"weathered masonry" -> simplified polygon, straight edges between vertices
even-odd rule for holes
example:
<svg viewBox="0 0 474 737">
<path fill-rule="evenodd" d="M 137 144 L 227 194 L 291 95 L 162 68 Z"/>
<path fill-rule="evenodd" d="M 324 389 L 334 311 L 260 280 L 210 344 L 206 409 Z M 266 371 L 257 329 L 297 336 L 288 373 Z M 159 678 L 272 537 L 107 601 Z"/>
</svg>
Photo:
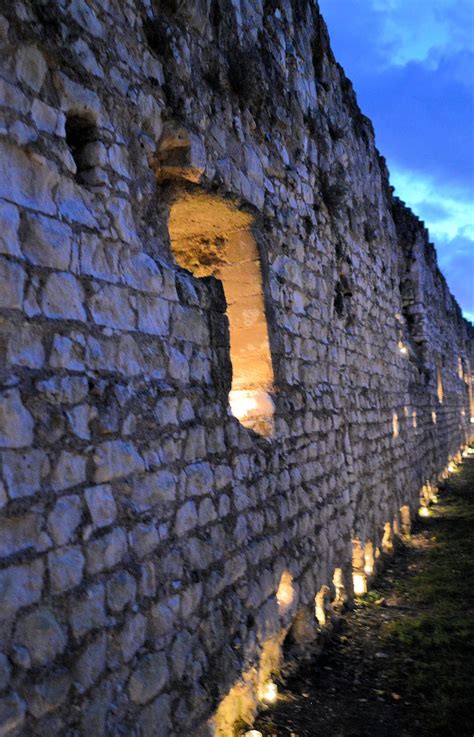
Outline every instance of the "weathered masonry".
<svg viewBox="0 0 474 737">
<path fill-rule="evenodd" d="M 376 563 L 393 547 L 393 535 L 409 532 L 410 519 L 433 495 L 436 482 L 469 439 L 472 334 L 436 265 L 436 254 L 422 223 L 392 194 L 384 161 L 375 149 L 372 125 L 360 112 L 350 83 L 334 59 L 315 0 L 19 0 L 0 6 L 0 246 L 0 736 L 110 736 L 159 737 L 214 734 L 230 736 L 239 717 L 250 726 L 254 707 L 290 645 L 303 649 L 328 624 L 333 606 L 365 587 Z"/>
</svg>

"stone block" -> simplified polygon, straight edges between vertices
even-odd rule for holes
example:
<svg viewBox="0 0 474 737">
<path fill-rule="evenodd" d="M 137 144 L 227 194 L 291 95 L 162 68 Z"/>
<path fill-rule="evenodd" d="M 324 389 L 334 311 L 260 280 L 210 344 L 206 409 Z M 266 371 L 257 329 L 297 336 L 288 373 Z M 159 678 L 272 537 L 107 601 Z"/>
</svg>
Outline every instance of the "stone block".
<svg viewBox="0 0 474 737">
<path fill-rule="evenodd" d="M 95 683 L 106 668 L 107 642 L 107 638 L 105 634 L 99 634 L 86 648 L 76 662 L 74 668 L 74 678 L 84 689 L 88 689 Z"/>
<path fill-rule="evenodd" d="M 34 717 L 40 718 L 56 709 L 66 701 L 71 684 L 71 677 L 69 673 L 63 670 L 34 685 L 31 691 L 27 696 L 28 710 Z"/>
<path fill-rule="evenodd" d="M 44 315 L 52 319 L 64 319 L 84 321 L 87 319 L 83 304 L 85 299 L 83 288 L 73 275 L 65 273 L 55 273 L 50 275 L 43 290 L 41 302 Z"/>
<path fill-rule="evenodd" d="M 42 335 L 38 326 L 34 325 L 25 324 L 18 327 L 13 334 L 9 337 L 7 351 L 7 361 L 12 365 L 38 369 L 43 367 L 45 359 L 45 352 L 42 343 Z"/>
<path fill-rule="evenodd" d="M 141 476 L 133 480 L 130 489 L 131 499 L 136 510 L 141 512 L 149 510 L 158 505 L 162 508 L 175 500 L 176 490 L 176 479 L 174 475 L 167 471 L 159 471 Z"/>
<path fill-rule="evenodd" d="M 13 448 L 21 448 L 31 445 L 33 441 L 33 433 L 34 421 L 32 416 L 23 404 L 18 389 L 10 389 L 0 393 L 0 447 Z"/>
<path fill-rule="evenodd" d="M 103 584 L 97 584 L 89 588 L 86 598 L 76 601 L 71 602 L 70 624 L 75 638 L 79 639 L 92 629 L 100 628 L 104 626 L 106 622 L 106 617 L 104 603 L 105 593 Z"/>
<path fill-rule="evenodd" d="M 175 533 L 179 538 L 196 527 L 198 523 L 198 517 L 195 502 L 189 501 L 184 504 L 177 512 L 175 526 Z"/>
<path fill-rule="evenodd" d="M 90 406 L 86 404 L 74 407 L 66 412 L 69 424 L 73 433 L 82 440 L 90 440 L 90 435 L 89 424 L 92 411 Z"/>
<path fill-rule="evenodd" d="M 12 693 L 0 699 L 0 737 L 10 737 L 10 735 L 18 734 L 18 730 L 22 727 L 25 718 L 26 706 L 23 700 L 16 693 Z"/>
<path fill-rule="evenodd" d="M 94 526 L 100 528 L 108 526 L 114 522 L 117 514 L 117 510 L 111 486 L 106 484 L 85 489 L 85 495 L 87 503 L 92 519 Z"/>
<path fill-rule="evenodd" d="M 129 534 L 129 541 L 135 555 L 140 559 L 145 557 L 156 549 L 160 541 L 158 531 L 154 523 L 139 523 L 133 528 Z"/>
<path fill-rule="evenodd" d="M 137 589 L 137 585 L 135 579 L 126 571 L 117 571 L 107 582 L 106 588 L 107 592 L 107 603 L 110 610 L 114 612 L 122 611 L 127 605 L 135 600 Z"/>
<path fill-rule="evenodd" d="M 21 253 L 18 233 L 20 221 L 18 209 L 13 205 L 0 200 L 0 220 L 1 224 L 0 235 L 0 253 L 17 257 L 21 257 Z"/>
<path fill-rule="evenodd" d="M 2 473 L 7 489 L 9 497 L 12 499 L 33 495 L 41 489 L 42 481 L 49 471 L 49 460 L 47 454 L 41 450 L 30 450 L 21 452 L 6 451 L 2 453 L 1 457 L 2 465 Z"/>
<path fill-rule="evenodd" d="M 86 477 L 86 467 L 87 459 L 83 456 L 78 455 L 67 451 L 62 451 L 52 473 L 51 484 L 54 491 L 60 491 L 75 486 L 84 482 Z"/>
<path fill-rule="evenodd" d="M 163 694 L 156 699 L 142 711 L 138 720 L 141 737 L 169 737 L 171 726 L 171 702 L 170 698 L 167 694 Z"/>
<path fill-rule="evenodd" d="M 21 45 L 16 53 L 16 73 L 18 78 L 35 92 L 39 92 L 42 86 L 47 70 L 47 63 L 42 53 L 34 45 Z"/>
<path fill-rule="evenodd" d="M 23 219 L 22 242 L 22 250 L 26 257 L 32 264 L 65 271 L 69 269 L 71 257 L 72 230 L 68 225 L 55 219 L 26 212 Z"/>
<path fill-rule="evenodd" d="M 4 653 L 0 653 L 0 691 L 4 691 L 10 683 L 12 669 L 10 663 L 8 659 Z"/>
<path fill-rule="evenodd" d="M 0 255 L 0 307 L 8 309 L 22 309 L 26 275 L 23 269 L 19 264 L 10 261 L 6 258 Z"/>
<path fill-rule="evenodd" d="M 60 498 L 56 503 L 52 511 L 48 517 L 48 529 L 55 542 L 59 545 L 64 545 L 70 541 L 81 521 L 82 513 L 82 505 L 80 497 L 76 495 L 69 495 Z"/>
<path fill-rule="evenodd" d="M 146 639 L 147 623 L 147 619 L 139 613 L 127 621 L 120 636 L 120 648 L 123 660 L 127 662 L 131 660 L 143 645 Z"/>
<path fill-rule="evenodd" d="M 88 379 L 84 376 L 73 376 L 61 377 L 57 376 L 47 380 L 38 382 L 36 386 L 39 391 L 45 394 L 47 401 L 59 404 L 76 404 L 82 400 L 88 394 L 89 388 Z"/>
<path fill-rule="evenodd" d="M 16 627 L 14 637 L 15 642 L 28 650 L 32 664 L 40 666 L 49 663 L 65 650 L 67 639 L 65 634 L 51 611 L 45 608 L 36 610 L 19 620 Z"/>
<path fill-rule="evenodd" d="M 41 517 L 37 514 L 28 514 L 23 517 L 5 517 L 0 520 L 0 557 L 5 557 L 17 553 L 31 549 L 40 552 L 44 546 L 44 542 L 41 532 Z"/>
<path fill-rule="evenodd" d="M 94 460 L 96 467 L 94 476 L 94 480 L 99 483 L 111 480 L 112 479 L 127 476 L 134 472 L 144 471 L 144 462 L 132 443 L 119 440 L 105 442 L 98 446 L 94 455 Z"/>
<path fill-rule="evenodd" d="M 163 689 L 167 682 L 169 677 L 169 673 L 166 661 L 166 656 L 162 653 L 155 653 L 142 656 L 136 668 L 131 675 L 128 687 L 128 691 L 131 699 L 134 703 L 143 704 L 149 701 Z"/>
<path fill-rule="evenodd" d="M 15 616 L 16 612 L 22 608 L 38 602 L 41 597 L 43 589 L 44 564 L 40 559 L 30 564 L 11 566 L 0 571 L 0 621 L 4 622 Z"/>
<path fill-rule="evenodd" d="M 78 547 L 65 547 L 57 550 L 53 551 L 48 554 L 48 566 L 51 589 L 53 594 L 61 593 L 81 584 L 85 561 L 81 551 Z"/>
<path fill-rule="evenodd" d="M 158 297 L 137 295 L 138 328 L 141 332 L 150 334 L 163 336 L 167 334 L 169 326 L 169 316 L 170 314 L 169 303 L 165 300 Z"/>
<path fill-rule="evenodd" d="M 127 550 L 127 539 L 125 531 L 121 528 L 118 528 L 100 538 L 88 543 L 86 552 L 87 558 L 87 567 L 88 573 L 93 574 L 112 568 L 120 562 L 126 554 Z"/>
<path fill-rule="evenodd" d="M 108 285 L 104 285 L 99 287 L 94 295 L 89 301 L 89 307 L 93 320 L 98 324 L 117 329 L 126 330 L 134 330 L 135 326 L 135 314 L 130 305 L 130 295 L 127 289 Z"/>
<path fill-rule="evenodd" d="M 53 189 L 59 180 L 58 170 L 54 164 L 38 154 L 27 153 L 17 147 L 0 141 L 0 196 L 17 204 L 51 215 L 57 212 L 53 197 Z"/>
</svg>

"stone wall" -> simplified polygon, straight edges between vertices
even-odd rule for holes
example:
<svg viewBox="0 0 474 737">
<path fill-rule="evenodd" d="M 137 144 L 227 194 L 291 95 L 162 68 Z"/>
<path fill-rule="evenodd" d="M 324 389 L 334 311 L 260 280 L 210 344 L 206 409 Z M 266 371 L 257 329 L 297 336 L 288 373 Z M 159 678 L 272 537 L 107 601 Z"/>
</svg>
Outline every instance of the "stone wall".
<svg viewBox="0 0 474 737">
<path fill-rule="evenodd" d="M 302 643 L 323 628 L 330 600 L 352 595 L 352 550 L 385 550 L 450 461 L 468 440 L 470 362 L 473 336 L 436 265 L 436 256 L 423 225 L 392 195 L 384 162 L 375 148 L 372 125 L 359 111 L 352 87 L 330 51 L 326 29 L 313 0 L 20 0 L 3 5 L 0 20 L 1 67 L 0 184 L 0 452 L 0 735 L 132 735 L 143 737 L 196 735 L 244 673 L 249 693 L 272 672 L 289 640 Z M 246 216 L 258 258 L 258 299 L 264 306 L 272 365 L 265 380 L 272 423 L 244 426 L 229 410 L 232 329 L 241 317 L 248 328 L 255 317 L 245 304 L 229 330 L 224 294 L 216 270 L 201 278 L 178 266 L 167 226 L 171 209 L 184 198 L 204 196 Z M 225 736 L 241 712 L 233 706 L 213 727 Z M 208 245 L 214 255 L 228 241 L 224 227 Z M 198 254 L 206 258 L 206 236 L 200 232 Z M 184 239 L 187 221 L 183 216 L 178 229 Z"/>
</svg>

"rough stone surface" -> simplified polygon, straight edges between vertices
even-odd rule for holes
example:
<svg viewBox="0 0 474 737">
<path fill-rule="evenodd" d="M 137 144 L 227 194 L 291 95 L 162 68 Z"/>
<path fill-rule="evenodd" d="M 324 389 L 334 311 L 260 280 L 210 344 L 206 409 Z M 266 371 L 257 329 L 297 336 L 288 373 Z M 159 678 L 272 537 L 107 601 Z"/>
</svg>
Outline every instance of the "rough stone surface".
<svg viewBox="0 0 474 737">
<path fill-rule="evenodd" d="M 316 637 L 315 599 L 322 590 L 329 606 L 338 589 L 352 595 L 352 569 L 361 570 L 364 549 L 387 549 L 387 534 L 406 533 L 422 498 L 426 500 L 471 435 L 473 335 L 439 270 L 425 225 L 393 196 L 384 159 L 377 152 L 372 126 L 359 109 L 352 86 L 336 62 L 315 0 L 181 0 L 174 2 L 98 0 L 2 3 L 0 98 L 0 594 L 0 737 L 42 735 L 169 737 L 204 734 L 220 700 L 246 672 L 263 662 L 268 641 L 274 645 L 303 614 Z M 242 417 L 228 392 L 241 389 L 255 393 L 241 397 L 251 419 Z M 250 388 L 249 376 L 271 377 Z M 230 736 L 228 724 L 217 731 L 218 737 Z"/>
</svg>

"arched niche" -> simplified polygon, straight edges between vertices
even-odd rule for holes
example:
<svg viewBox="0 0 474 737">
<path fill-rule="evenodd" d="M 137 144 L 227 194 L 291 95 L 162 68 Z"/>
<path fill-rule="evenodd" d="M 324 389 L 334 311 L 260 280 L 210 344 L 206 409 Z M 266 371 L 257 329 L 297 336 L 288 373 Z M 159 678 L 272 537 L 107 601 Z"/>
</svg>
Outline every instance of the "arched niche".
<svg viewBox="0 0 474 737">
<path fill-rule="evenodd" d="M 229 404 L 233 415 L 245 426 L 264 436 L 272 435 L 274 407 L 272 395 L 274 379 L 265 309 L 260 259 L 253 231 L 254 219 L 251 214 L 240 209 L 231 201 L 197 188 L 175 190 L 170 201 L 168 226 L 172 251 L 177 263 L 197 277 L 213 276 L 221 280 L 226 298 L 230 333 L 230 356 L 232 367 L 232 383 L 229 395 Z"/>
</svg>

